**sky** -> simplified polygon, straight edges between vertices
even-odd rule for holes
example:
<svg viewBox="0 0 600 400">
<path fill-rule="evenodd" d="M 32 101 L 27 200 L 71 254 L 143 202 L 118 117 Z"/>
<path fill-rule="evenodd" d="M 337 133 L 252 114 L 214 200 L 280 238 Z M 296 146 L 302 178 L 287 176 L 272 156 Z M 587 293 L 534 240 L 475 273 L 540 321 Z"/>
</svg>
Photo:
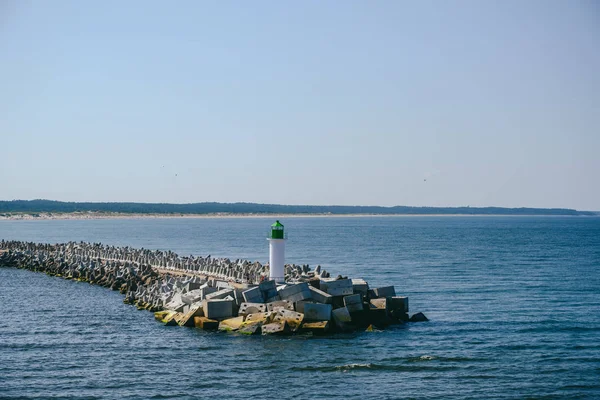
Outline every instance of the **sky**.
<svg viewBox="0 0 600 400">
<path fill-rule="evenodd" d="M 181 1 L 173 3 L 154 1 L 50 1 L 0 0 L 0 200 L 43 198 L 66 201 L 202 202 L 206 201 L 328 205 L 561 207 L 600 211 L 600 4 L 596 1 L 383 1 Z"/>
</svg>

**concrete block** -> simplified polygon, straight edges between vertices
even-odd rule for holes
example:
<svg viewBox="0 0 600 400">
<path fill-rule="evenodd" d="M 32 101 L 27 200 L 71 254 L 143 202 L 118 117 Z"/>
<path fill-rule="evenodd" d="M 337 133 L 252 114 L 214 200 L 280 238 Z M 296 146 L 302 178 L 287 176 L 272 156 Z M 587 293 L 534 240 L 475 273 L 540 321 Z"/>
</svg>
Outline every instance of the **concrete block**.
<svg viewBox="0 0 600 400">
<path fill-rule="evenodd" d="M 234 295 L 234 291 L 235 290 L 226 288 L 209 294 L 205 295 L 204 299 L 210 300 L 217 299 L 223 299 L 229 296 L 230 296 L 232 300 Z"/>
<path fill-rule="evenodd" d="M 304 290 L 306 291 L 299 292 L 290 296 L 286 297 L 285 300 L 287 300 L 293 303 L 304 300 L 308 300 L 312 298 L 312 294 L 310 290 Z"/>
<path fill-rule="evenodd" d="M 245 315 L 257 313 L 266 312 L 267 310 L 267 305 L 263 303 L 242 303 L 240 306 L 238 313 L 240 315 Z"/>
<path fill-rule="evenodd" d="M 274 288 L 272 289 L 267 290 L 269 291 L 261 291 L 263 296 L 266 300 L 267 301 L 271 298 L 273 298 L 279 296 L 279 295 L 278 291 Z"/>
<path fill-rule="evenodd" d="M 196 282 L 190 281 L 185 286 L 186 291 L 188 294 L 191 290 L 192 291 L 196 290 L 200 288 L 201 284 L 200 282 Z"/>
<path fill-rule="evenodd" d="M 268 292 L 270 290 L 277 290 L 277 286 L 275 281 L 273 280 L 265 280 L 259 284 L 259 287 L 260 291 L 264 292 Z"/>
<path fill-rule="evenodd" d="M 172 300 L 168 303 L 166 304 L 164 308 L 168 310 L 170 310 L 178 312 L 182 312 L 184 307 L 185 307 L 185 303 L 184 303 L 180 300 L 181 298 L 179 297 L 179 300 Z"/>
<path fill-rule="evenodd" d="M 255 322 L 259 322 L 265 324 L 273 322 L 274 316 L 275 318 L 276 313 L 270 312 L 263 312 L 261 313 L 247 314 L 245 321 L 246 323 Z"/>
<path fill-rule="evenodd" d="M 159 311 L 154 313 L 155 319 L 165 324 L 172 320 L 177 316 L 178 312 L 170 310 L 162 310 L 164 311 Z"/>
<path fill-rule="evenodd" d="M 306 322 L 306 321 L 302 324 L 301 329 L 303 331 L 307 332 L 311 332 L 314 334 L 324 334 L 329 331 L 330 325 L 329 319 L 328 321 Z"/>
<path fill-rule="evenodd" d="M 362 298 L 361 294 L 353 294 L 355 295 L 346 296 L 343 298 L 344 302 L 344 306 L 347 308 L 350 313 L 361 311 L 363 310 Z"/>
<path fill-rule="evenodd" d="M 365 280 L 361 279 L 352 279 L 353 292 L 356 294 L 360 294 L 364 296 L 367 296 L 369 290 L 369 286 L 367 282 Z"/>
<path fill-rule="evenodd" d="M 218 290 L 227 289 L 232 289 L 231 285 L 226 281 L 217 280 L 214 285 Z"/>
<path fill-rule="evenodd" d="M 354 303 L 346 306 L 346 307 L 350 313 L 355 313 L 360 312 L 364 310 L 363 304 L 361 303 Z"/>
<path fill-rule="evenodd" d="M 303 300 L 295 303 L 294 304 L 294 310 L 297 312 L 304 313 L 304 310 L 305 304 L 309 303 L 313 304 L 317 303 L 313 300 Z"/>
<path fill-rule="evenodd" d="M 244 316 L 237 316 L 239 317 L 231 318 L 220 321 L 218 328 L 219 331 L 237 331 L 244 322 L 245 318 Z"/>
<path fill-rule="evenodd" d="M 342 279 L 334 281 L 327 283 L 327 287 L 326 292 L 333 296 L 342 296 L 351 295 L 354 293 L 353 290 L 352 281 L 349 279 Z"/>
<path fill-rule="evenodd" d="M 310 293 L 309 287 L 308 283 L 304 282 L 302 283 L 291 285 L 287 285 L 285 288 L 278 290 L 279 294 L 282 299 L 287 299 L 292 296 L 305 291 Z"/>
<path fill-rule="evenodd" d="M 197 316 L 195 317 L 194 318 L 194 326 L 201 329 L 208 330 L 214 330 L 218 329 L 219 322 L 217 320 L 213 320 L 203 316 Z"/>
<path fill-rule="evenodd" d="M 370 302 L 370 308 L 373 309 L 383 309 L 387 311 L 388 310 L 387 303 L 387 299 L 385 298 L 378 298 L 376 299 L 371 299 Z"/>
<path fill-rule="evenodd" d="M 356 303 L 362 304 L 362 299 L 360 294 L 354 294 L 352 295 L 344 296 L 343 300 L 344 302 L 345 307 L 346 306 L 350 304 L 358 304 Z"/>
<path fill-rule="evenodd" d="M 281 298 L 278 294 L 274 296 L 269 298 L 264 302 L 269 303 L 280 301 L 281 301 Z"/>
<path fill-rule="evenodd" d="M 183 303 L 190 305 L 194 303 L 203 299 L 203 290 L 201 289 L 196 289 L 181 295 L 180 297 Z"/>
<path fill-rule="evenodd" d="M 261 329 L 263 324 L 259 322 L 244 322 L 237 331 L 238 333 L 248 335 L 260 334 L 262 330 Z"/>
<path fill-rule="evenodd" d="M 332 307 L 330 304 L 310 303 L 304 303 L 304 319 L 308 321 L 328 321 L 331 319 Z"/>
<path fill-rule="evenodd" d="M 325 304 L 331 304 L 333 300 L 332 296 L 324 291 L 311 286 L 310 285 L 309 289 L 311 293 L 311 298 L 317 302 Z"/>
<path fill-rule="evenodd" d="M 390 311 L 394 311 L 396 310 L 403 313 L 408 313 L 409 311 L 408 301 L 408 297 L 404 296 L 392 296 L 386 298 L 387 306 L 387 307 Z"/>
<path fill-rule="evenodd" d="M 396 296 L 395 290 L 394 286 L 387 286 L 385 287 L 375 288 L 374 291 L 376 297 L 378 298 L 391 297 Z"/>
<path fill-rule="evenodd" d="M 350 313 L 346 307 L 342 307 L 332 311 L 332 316 L 335 323 L 338 328 L 342 330 L 349 330 L 351 327 L 351 323 L 352 321 Z"/>
<path fill-rule="evenodd" d="M 264 302 L 264 299 L 260 290 L 258 286 L 251 288 L 244 291 L 242 293 L 243 298 L 245 302 L 254 303 L 260 303 Z"/>
<path fill-rule="evenodd" d="M 229 318 L 233 316 L 233 300 L 217 299 L 204 299 L 203 302 L 203 308 L 204 314 L 207 318 L 212 319 L 224 319 Z"/>
<path fill-rule="evenodd" d="M 276 311 L 276 309 L 284 309 L 292 311 L 294 311 L 294 304 L 291 302 L 287 300 L 281 300 L 269 303 L 266 304 L 268 312 Z"/>
<path fill-rule="evenodd" d="M 202 300 L 208 295 L 212 293 L 214 293 L 218 291 L 218 289 L 214 287 L 209 286 L 206 284 L 200 288 L 202 292 Z"/>
<path fill-rule="evenodd" d="M 167 326 L 177 326 L 178 322 L 177 321 L 183 317 L 183 314 L 179 312 L 174 312 L 176 313 L 171 313 L 167 314 L 163 320 L 160 322 L 162 322 Z"/>
<path fill-rule="evenodd" d="M 286 321 L 279 321 L 263 325 L 261 329 L 263 335 L 282 335 L 290 333 L 290 329 Z"/>
<path fill-rule="evenodd" d="M 332 282 L 336 281 L 336 278 L 320 278 L 319 283 L 319 289 L 326 292 L 329 283 Z"/>
<path fill-rule="evenodd" d="M 233 296 L 237 305 L 241 305 L 244 301 L 242 293 L 245 289 L 236 288 L 232 289 L 234 290 Z"/>
<path fill-rule="evenodd" d="M 295 331 L 299 329 L 302 323 L 304 318 L 304 314 L 293 311 L 287 310 L 282 309 L 277 311 L 273 319 L 273 322 L 285 321 L 289 327 L 291 331 Z"/>
<path fill-rule="evenodd" d="M 175 319 L 180 326 L 187 326 L 189 327 L 194 326 L 194 317 L 199 316 L 204 316 L 203 309 L 200 304 L 194 305 L 196 306 L 191 306 L 189 311 Z"/>
</svg>

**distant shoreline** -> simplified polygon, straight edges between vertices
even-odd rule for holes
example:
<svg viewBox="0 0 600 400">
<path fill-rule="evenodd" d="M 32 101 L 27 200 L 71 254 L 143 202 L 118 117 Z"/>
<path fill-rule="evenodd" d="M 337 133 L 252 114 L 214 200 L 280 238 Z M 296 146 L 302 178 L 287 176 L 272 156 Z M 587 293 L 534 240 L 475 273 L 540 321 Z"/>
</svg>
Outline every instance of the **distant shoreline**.
<svg viewBox="0 0 600 400">
<path fill-rule="evenodd" d="M 591 215 L 572 215 L 542 214 L 362 214 L 358 213 L 348 214 L 289 213 L 267 213 L 263 214 L 241 213 L 190 214 L 134 213 L 81 212 L 63 213 L 42 213 L 10 213 L 0 214 L 0 220 L 21 221 L 67 220 L 90 220 L 113 219 L 208 219 L 231 218 L 335 218 L 386 217 L 490 217 L 579 217 L 588 217 Z"/>
</svg>

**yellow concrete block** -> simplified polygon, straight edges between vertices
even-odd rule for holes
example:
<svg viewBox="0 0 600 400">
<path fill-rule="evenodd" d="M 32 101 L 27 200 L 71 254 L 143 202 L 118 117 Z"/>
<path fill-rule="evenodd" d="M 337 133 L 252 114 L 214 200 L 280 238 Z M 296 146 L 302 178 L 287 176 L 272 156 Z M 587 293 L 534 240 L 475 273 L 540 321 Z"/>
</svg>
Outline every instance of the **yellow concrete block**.
<svg viewBox="0 0 600 400">
<path fill-rule="evenodd" d="M 218 329 L 221 331 L 237 331 L 244 322 L 245 318 L 244 316 L 240 316 L 234 318 L 226 319 L 220 322 L 219 325 Z"/>
<path fill-rule="evenodd" d="M 196 316 L 192 319 L 194 319 L 194 326 L 201 329 L 208 330 L 214 330 L 218 329 L 219 323 L 217 320 L 213 320 L 203 316 Z"/>
</svg>

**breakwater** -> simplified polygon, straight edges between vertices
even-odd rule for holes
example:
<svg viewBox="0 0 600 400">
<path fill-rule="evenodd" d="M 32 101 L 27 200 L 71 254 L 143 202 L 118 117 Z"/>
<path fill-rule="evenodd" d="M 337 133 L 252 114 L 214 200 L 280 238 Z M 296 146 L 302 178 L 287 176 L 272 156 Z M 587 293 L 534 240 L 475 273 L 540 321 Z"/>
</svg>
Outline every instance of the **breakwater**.
<svg viewBox="0 0 600 400">
<path fill-rule="evenodd" d="M 180 256 L 172 252 L 109 246 L 98 243 L 71 242 L 60 244 L 44 244 L 3 240 L 0 244 L 0 266 L 22 268 L 64 278 L 87 282 L 118 290 L 125 295 L 124 302 L 154 312 L 156 319 L 167 325 L 193 326 L 204 329 L 215 329 L 251 334 L 290 334 L 304 332 L 319 334 L 329 332 L 381 328 L 410 321 L 423 321 L 427 319 L 421 312 L 409 317 L 408 297 L 397 296 L 393 286 L 370 288 L 367 281 L 340 276 L 333 277 L 319 266 L 313 271 L 308 265 L 285 265 L 285 285 L 268 280 L 269 267 L 256 262 L 207 257 Z"/>
</svg>

